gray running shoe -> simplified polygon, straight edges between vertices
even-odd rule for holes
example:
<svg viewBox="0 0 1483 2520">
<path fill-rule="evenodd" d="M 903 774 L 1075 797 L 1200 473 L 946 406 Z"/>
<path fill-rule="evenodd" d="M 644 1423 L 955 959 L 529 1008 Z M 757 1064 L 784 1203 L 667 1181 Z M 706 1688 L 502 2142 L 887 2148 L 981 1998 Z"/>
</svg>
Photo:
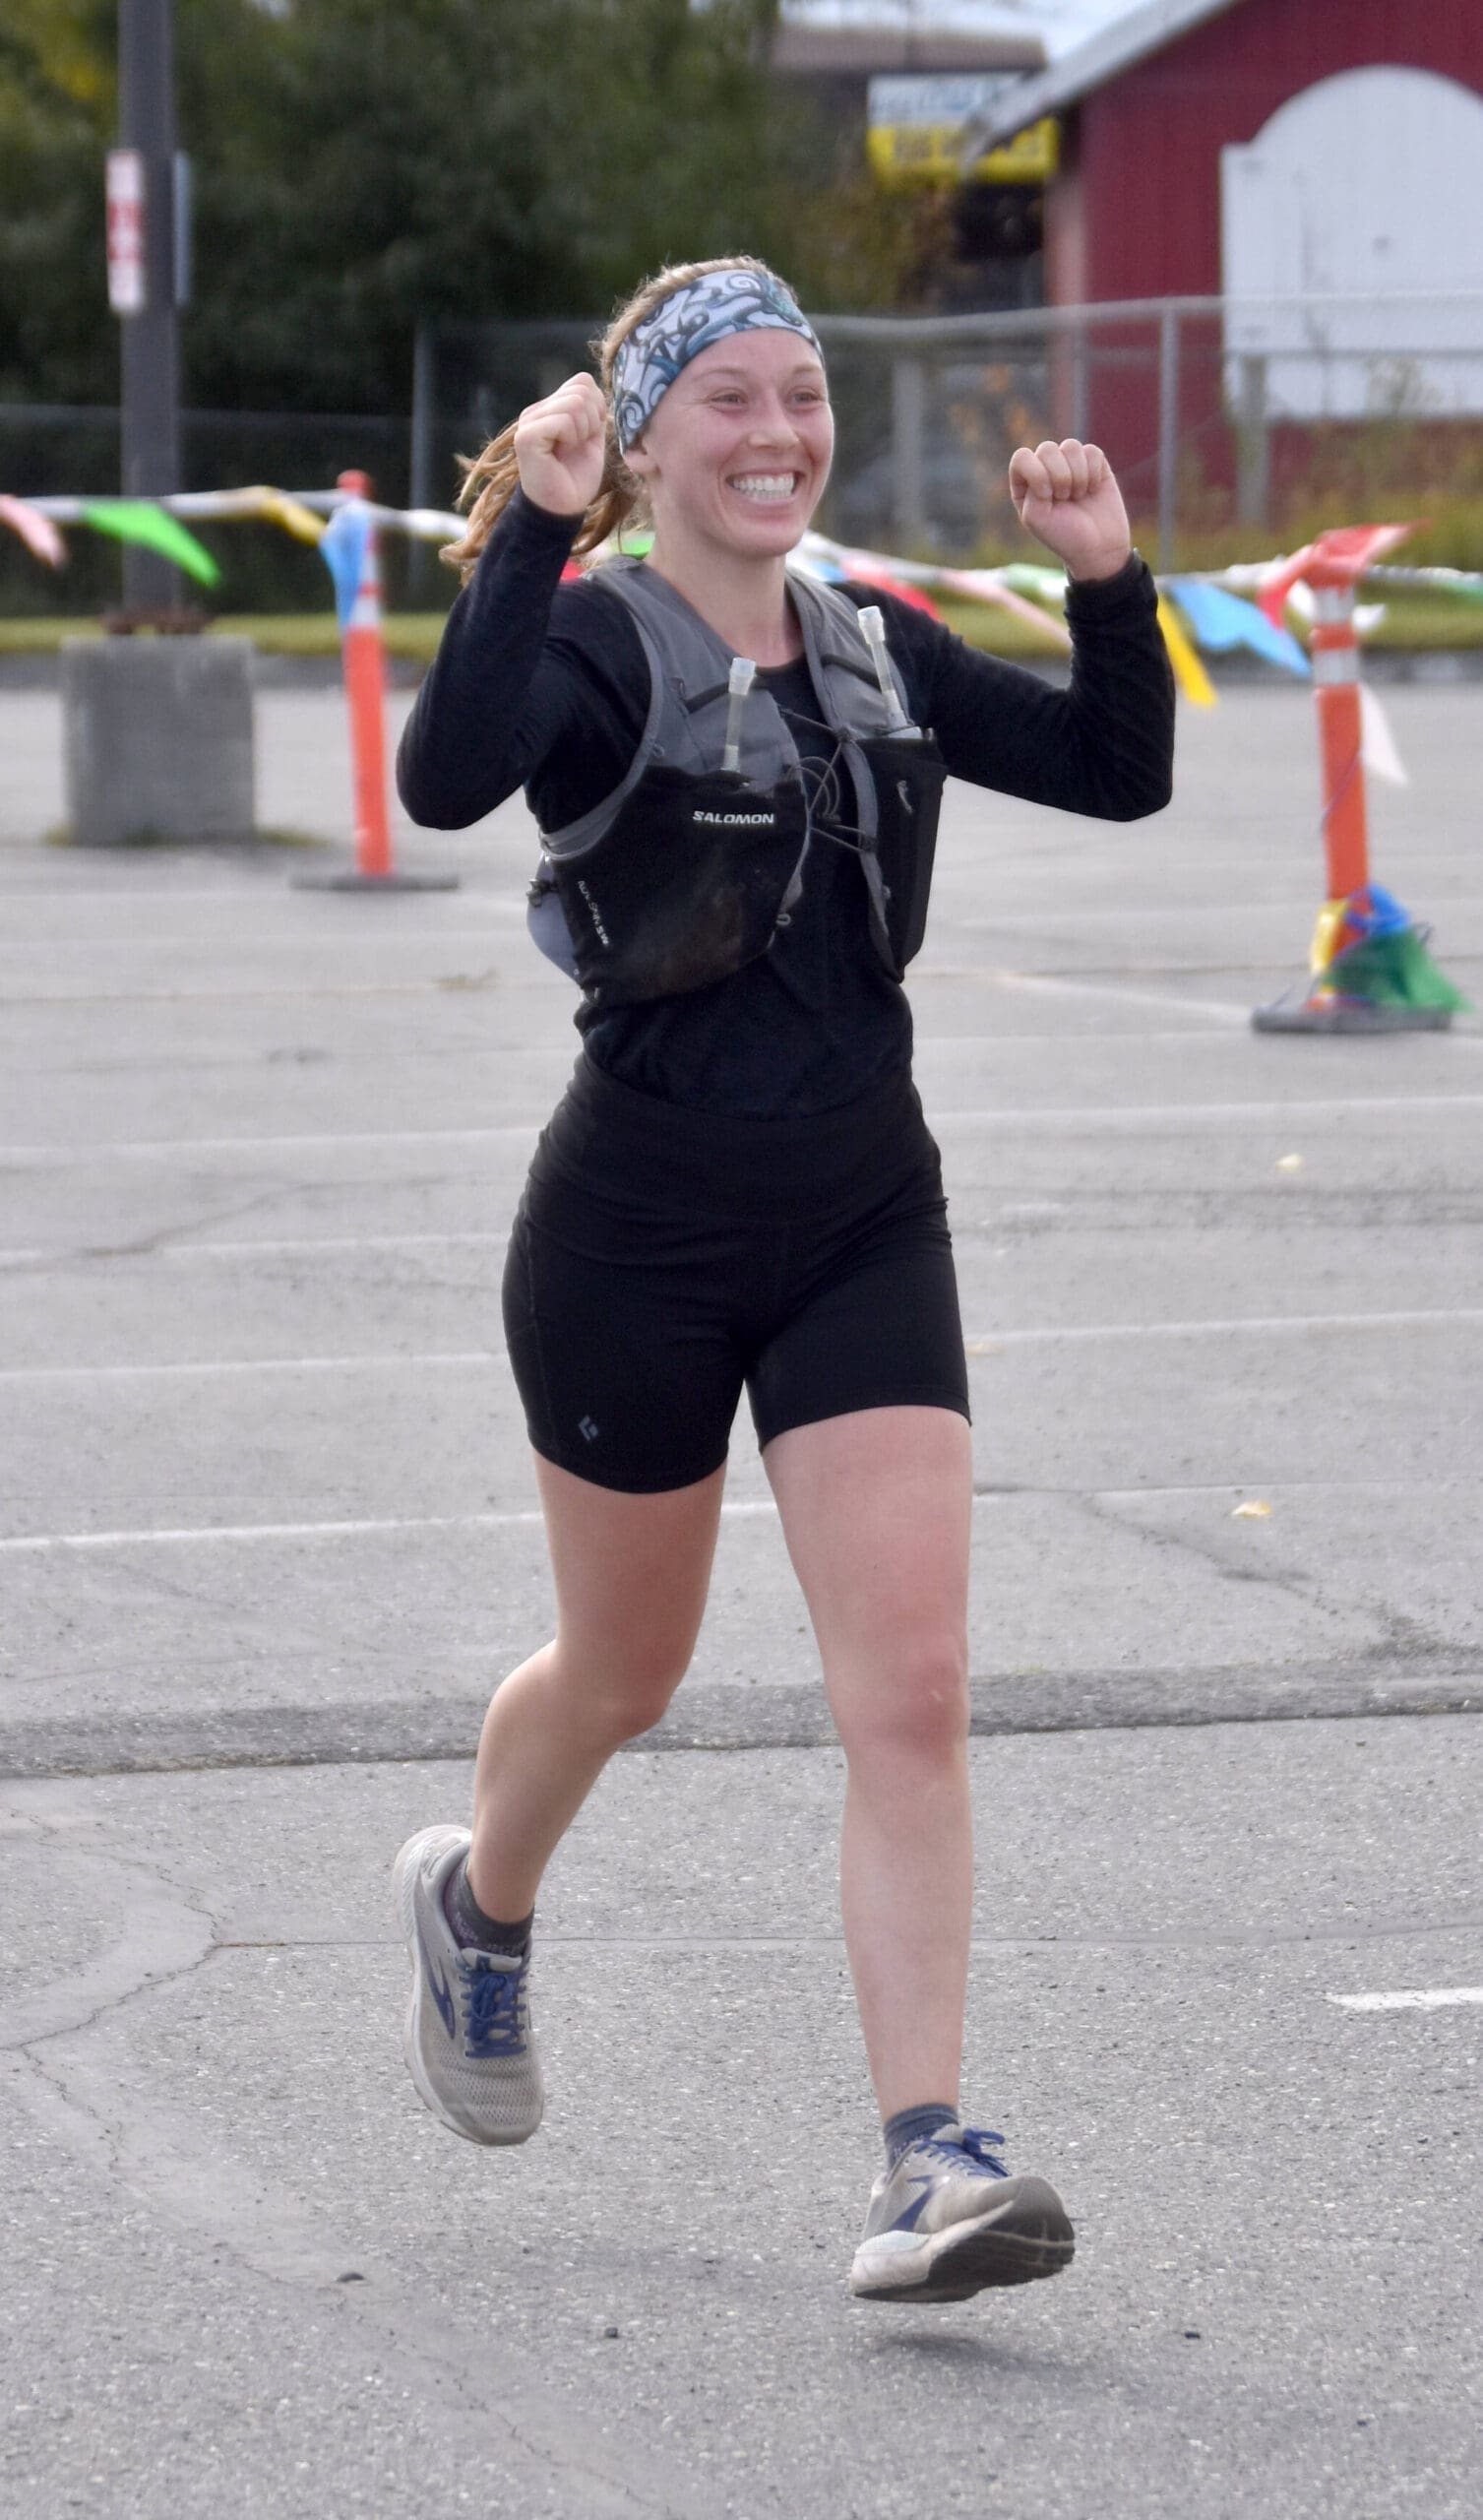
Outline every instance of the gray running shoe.
<svg viewBox="0 0 1483 2520">
<path fill-rule="evenodd" d="M 851 2267 L 850 2290 L 858 2298 L 890 2301 L 951 2301 L 964 2300 L 986 2288 L 1016 2285 L 1058 2273 L 1074 2256 L 1074 2233 L 1060 2199 L 1049 2183 L 1034 2177 L 1013 2177 L 989 2148 L 1004 2144 L 999 2134 L 948 2124 L 929 2139 L 913 2144 L 874 2182 L 860 2246 Z"/>
<path fill-rule="evenodd" d="M 542 2115 L 543 2090 L 538 2058 L 529 2026 L 526 1991 L 527 1960 L 459 1945 L 444 1911 L 443 1887 L 471 1843 L 467 1829 L 434 1825 L 404 1843 L 394 1861 L 393 1879 L 414 1977 L 402 2048 L 416 2090 L 428 2109 L 448 2126 L 470 2141 L 488 2145 L 523 2143 L 536 2130 Z"/>
</svg>

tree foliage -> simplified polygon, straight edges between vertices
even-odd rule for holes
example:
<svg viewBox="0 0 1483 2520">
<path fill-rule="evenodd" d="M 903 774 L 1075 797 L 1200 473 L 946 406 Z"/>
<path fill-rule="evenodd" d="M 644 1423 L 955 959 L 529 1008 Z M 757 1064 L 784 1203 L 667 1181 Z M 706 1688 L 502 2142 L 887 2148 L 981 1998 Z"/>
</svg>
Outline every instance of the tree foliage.
<svg viewBox="0 0 1483 2520">
<path fill-rule="evenodd" d="M 183 329 L 187 399 L 198 406 L 349 410 L 405 409 L 413 333 L 419 321 L 598 313 L 667 259 L 750 249 L 776 262 L 816 305 L 890 301 L 902 241 L 840 171 L 835 146 L 769 79 L 767 49 L 773 0 L 176 0 L 179 134 L 196 167 L 195 299 Z M 116 392 L 117 334 L 105 300 L 101 163 L 116 123 L 114 0 L 0 0 L 0 397 L 108 402 Z"/>
</svg>

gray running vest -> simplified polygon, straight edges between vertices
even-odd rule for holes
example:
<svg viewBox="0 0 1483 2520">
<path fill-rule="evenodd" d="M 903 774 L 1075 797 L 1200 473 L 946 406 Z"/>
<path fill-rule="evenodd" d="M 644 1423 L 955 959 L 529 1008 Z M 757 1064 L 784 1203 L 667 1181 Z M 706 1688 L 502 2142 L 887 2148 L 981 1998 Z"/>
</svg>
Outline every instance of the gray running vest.
<svg viewBox="0 0 1483 2520">
<path fill-rule="evenodd" d="M 649 695 L 644 731 L 622 782 L 579 820 L 542 835 L 543 854 L 529 897 L 528 924 L 539 949 L 577 979 L 593 1005 L 605 1007 L 682 993 L 725 977 L 768 951 L 798 898 L 812 828 L 797 747 L 780 709 L 760 682 L 741 705 L 739 768 L 721 768 L 733 652 L 675 589 L 639 559 L 607 562 L 583 584 L 622 600 L 634 620 L 649 665 Z M 899 709 L 889 710 L 854 602 L 832 588 L 791 573 L 788 579 L 820 718 L 835 739 L 854 808 L 854 830 L 838 837 L 856 851 L 869 896 L 872 933 L 882 960 L 897 976 L 922 940 L 944 769 L 932 738 L 906 724 L 904 688 L 893 662 Z"/>
</svg>

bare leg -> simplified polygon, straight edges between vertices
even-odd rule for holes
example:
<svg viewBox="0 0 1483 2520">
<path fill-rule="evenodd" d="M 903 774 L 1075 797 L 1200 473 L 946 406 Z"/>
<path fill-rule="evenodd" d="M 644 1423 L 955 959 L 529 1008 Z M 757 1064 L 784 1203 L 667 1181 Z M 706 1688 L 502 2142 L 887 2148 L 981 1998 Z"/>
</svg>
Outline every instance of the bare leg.
<svg viewBox="0 0 1483 2520">
<path fill-rule="evenodd" d="M 703 1615 L 718 1523 L 725 1469 L 690 1487 L 639 1496 L 597 1486 L 535 1458 L 557 1596 L 557 1634 L 506 1679 L 491 1703 L 482 1731 L 475 1773 L 473 1834 L 468 1875 L 473 1896 L 487 1915 L 513 1922 L 531 1909 L 546 1863 L 612 1752 L 661 1717 L 689 1663 Z"/>
<path fill-rule="evenodd" d="M 764 1458 L 821 1651 L 826 1690 L 849 1764 L 840 1860 L 843 1925 L 870 2067 L 883 2118 L 928 2101 L 958 2106 L 972 1900 L 971 1821 L 967 1770 L 966 1605 L 971 1506 L 971 1450 L 968 1423 L 951 1410 L 891 1408 L 857 1413 L 787 1431 L 770 1444 Z"/>
</svg>

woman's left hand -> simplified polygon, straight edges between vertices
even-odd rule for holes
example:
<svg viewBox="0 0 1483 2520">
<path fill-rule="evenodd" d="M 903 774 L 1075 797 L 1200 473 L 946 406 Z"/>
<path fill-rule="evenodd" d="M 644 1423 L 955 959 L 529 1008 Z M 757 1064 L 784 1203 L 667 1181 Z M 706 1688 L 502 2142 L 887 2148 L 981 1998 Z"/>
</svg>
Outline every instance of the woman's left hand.
<svg viewBox="0 0 1483 2520">
<path fill-rule="evenodd" d="M 1020 522 L 1065 563 L 1071 579 L 1087 581 L 1114 577 L 1130 557 L 1131 537 L 1124 502 L 1107 459 L 1100 448 L 1070 438 L 1017 449 L 1008 468 L 1011 492 Z"/>
</svg>

